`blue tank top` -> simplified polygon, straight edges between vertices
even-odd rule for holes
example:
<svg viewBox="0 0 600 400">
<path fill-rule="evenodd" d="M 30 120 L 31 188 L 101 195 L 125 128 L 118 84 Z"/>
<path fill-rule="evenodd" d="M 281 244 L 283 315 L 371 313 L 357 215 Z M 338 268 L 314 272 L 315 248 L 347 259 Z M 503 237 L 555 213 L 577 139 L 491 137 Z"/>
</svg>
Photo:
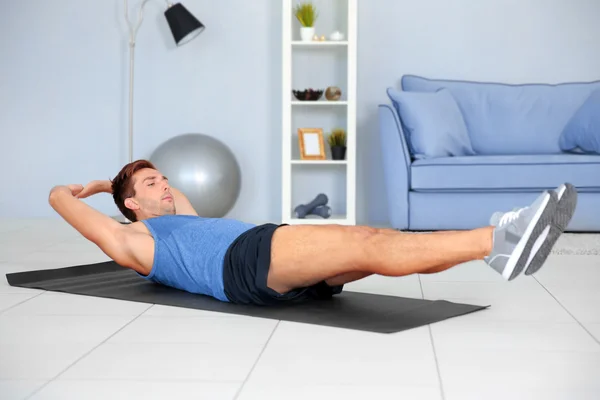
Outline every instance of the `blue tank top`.
<svg viewBox="0 0 600 400">
<path fill-rule="evenodd" d="M 141 220 L 149 230 L 155 241 L 154 259 L 152 269 L 149 275 L 140 275 L 149 280 L 189 292 L 211 296 L 222 301 L 229 301 L 224 293 L 223 274 L 223 265 L 225 253 L 232 242 L 240 235 L 256 225 L 231 219 L 217 218 L 208 218 L 186 215 L 167 215 Z"/>
</svg>

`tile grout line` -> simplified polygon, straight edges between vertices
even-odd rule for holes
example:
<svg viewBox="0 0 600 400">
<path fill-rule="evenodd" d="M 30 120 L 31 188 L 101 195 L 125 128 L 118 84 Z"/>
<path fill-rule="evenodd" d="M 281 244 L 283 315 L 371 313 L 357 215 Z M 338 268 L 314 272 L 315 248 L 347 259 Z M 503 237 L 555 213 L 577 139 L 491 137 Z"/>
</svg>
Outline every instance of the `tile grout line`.
<svg viewBox="0 0 600 400">
<path fill-rule="evenodd" d="M 436 367 L 440 389 L 441 399 L 445 400 L 445 396 L 442 378 L 441 377 L 441 373 L 435 347 L 435 344 L 432 332 L 431 325 L 429 325 L 428 328 L 431 342 L 433 350 Z"/>
<path fill-rule="evenodd" d="M 57 374 L 52 378 L 46 381 L 43 385 L 38 388 L 33 392 L 27 396 L 24 400 L 28 400 L 42 390 L 47 386 L 58 378 L 68 370 L 93 352 L 102 345 L 106 343 L 110 339 L 120 332 L 125 328 L 142 316 L 147 310 L 154 305 L 151 305 L 120 328 L 113 333 L 107 337 L 100 343 L 93 347 L 88 351 L 78 358 Z"/>
<path fill-rule="evenodd" d="M 445 400 L 445 396 L 442 379 L 441 377 L 441 373 L 437 356 L 434 339 L 432 333 L 431 324 L 428 324 L 428 329 L 431 343 L 435 362 L 437 374 L 441 397 L 442 400 Z M 421 278 L 419 274 L 418 277 L 421 293 L 422 299 L 424 299 L 424 293 Z"/>
<path fill-rule="evenodd" d="M 47 292 L 48 291 L 43 291 L 31 297 L 26 299 L 7 308 L 3 310 L 0 310 L 0 315 L 1 315 L 7 311 L 12 309 L 31 300 L 40 296 Z M 10 294 L 21 294 L 19 293 L 7 293 Z"/>
<path fill-rule="evenodd" d="M 566 306 L 562 304 L 550 290 L 541 282 L 534 276 L 532 276 L 541 287 L 560 305 L 571 317 L 575 321 L 580 325 L 580 327 L 588 333 L 594 341 L 600 345 L 600 339 L 596 338 L 583 324 L 583 323 L 576 318 L 567 308 Z"/>
<path fill-rule="evenodd" d="M 251 368 L 249 372 L 236 393 L 233 398 L 233 400 L 237 400 L 238 398 L 241 394 L 245 385 L 248 381 L 251 375 L 255 369 L 270 341 L 278 327 L 281 322 L 282 321 L 278 321 L 258 356 L 257 356 L 256 360 Z"/>
<path fill-rule="evenodd" d="M 37 297 L 45 293 L 50 292 L 45 290 L 31 297 L 5 309 L 0 311 L 0 316 L 7 311 L 12 309 Z M 33 253 L 37 253 L 42 252 L 49 248 L 58 244 L 61 244 L 72 239 L 65 239 L 63 240 L 59 240 L 58 242 L 45 245 L 40 249 L 33 251 Z M 9 263 L 16 263 L 16 261 L 10 261 L 6 262 L 0 262 L 0 264 Z M 25 227 L 27 228 L 22 228 L 16 231 L 23 231 L 32 227 Z M 9 294 L 22 294 L 20 293 L 6 293 Z"/>
</svg>

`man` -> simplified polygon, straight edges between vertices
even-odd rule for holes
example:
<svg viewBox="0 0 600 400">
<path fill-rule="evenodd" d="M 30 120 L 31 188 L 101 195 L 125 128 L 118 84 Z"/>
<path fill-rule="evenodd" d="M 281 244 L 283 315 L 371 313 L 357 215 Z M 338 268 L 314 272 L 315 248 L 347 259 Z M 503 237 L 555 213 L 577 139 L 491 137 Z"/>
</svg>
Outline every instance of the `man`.
<svg viewBox="0 0 600 400">
<path fill-rule="evenodd" d="M 271 305 L 284 301 L 300 301 L 330 297 L 341 292 L 343 285 L 370 275 L 401 276 L 417 273 L 436 273 L 471 260 L 482 260 L 509 281 L 522 273 L 531 274 L 542 266 L 557 238 L 564 230 L 574 213 L 577 195 L 572 185 L 564 184 L 556 191 L 544 191 L 530 206 L 494 216 L 494 225 L 467 231 L 439 232 L 432 234 L 409 234 L 390 229 L 378 229 L 364 226 L 263 224 L 256 225 L 225 218 L 201 218 L 183 194 L 169 185 L 168 179 L 147 160 L 139 160 L 125 166 L 112 181 L 94 181 L 85 187 L 79 185 L 57 186 L 50 191 L 49 203 L 65 220 L 118 264 L 134 270 L 144 278 L 189 292 L 208 295 L 225 302 Z M 80 200 L 98 192 L 112 193 L 115 203 L 132 224 L 122 224 L 90 207 Z"/>
</svg>

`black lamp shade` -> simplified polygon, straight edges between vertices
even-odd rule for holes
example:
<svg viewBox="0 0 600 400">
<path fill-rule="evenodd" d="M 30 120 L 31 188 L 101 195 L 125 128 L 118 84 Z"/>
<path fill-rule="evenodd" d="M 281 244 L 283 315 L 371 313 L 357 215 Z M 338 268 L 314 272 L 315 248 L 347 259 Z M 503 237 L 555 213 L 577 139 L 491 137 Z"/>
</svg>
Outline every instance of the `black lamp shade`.
<svg viewBox="0 0 600 400">
<path fill-rule="evenodd" d="M 204 25 L 196 18 L 180 3 L 176 3 L 170 7 L 165 11 L 165 16 L 177 45 L 183 45 L 191 40 L 204 30 Z"/>
</svg>

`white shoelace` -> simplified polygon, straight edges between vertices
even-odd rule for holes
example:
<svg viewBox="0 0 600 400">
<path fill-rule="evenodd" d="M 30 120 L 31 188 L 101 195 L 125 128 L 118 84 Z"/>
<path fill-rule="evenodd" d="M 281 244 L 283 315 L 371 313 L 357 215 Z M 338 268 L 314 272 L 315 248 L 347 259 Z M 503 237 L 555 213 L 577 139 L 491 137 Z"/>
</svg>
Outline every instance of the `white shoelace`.
<svg viewBox="0 0 600 400">
<path fill-rule="evenodd" d="M 498 226 L 502 226 L 511 222 L 518 218 L 523 211 L 527 209 L 527 207 L 523 207 L 515 211 L 506 212 L 501 218 L 498 224 Z"/>
</svg>

